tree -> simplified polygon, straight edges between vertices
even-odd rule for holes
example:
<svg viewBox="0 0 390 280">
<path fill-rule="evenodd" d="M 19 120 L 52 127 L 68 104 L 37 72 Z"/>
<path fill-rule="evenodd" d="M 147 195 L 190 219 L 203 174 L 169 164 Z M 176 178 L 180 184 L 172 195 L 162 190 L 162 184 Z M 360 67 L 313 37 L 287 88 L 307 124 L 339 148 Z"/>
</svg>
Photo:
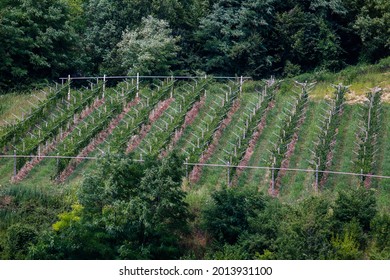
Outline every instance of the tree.
<svg viewBox="0 0 390 280">
<path fill-rule="evenodd" d="M 390 218 L 389 214 L 385 213 L 384 214 L 378 215 L 373 219 L 371 223 L 371 227 L 372 231 L 371 230 L 373 245 L 373 249 L 370 255 L 370 258 L 379 259 L 390 259 Z"/>
<path fill-rule="evenodd" d="M 203 215 L 204 227 L 216 240 L 222 244 L 226 243 L 231 244 L 236 243 L 239 237 L 244 231 L 248 230 L 250 218 L 255 216 L 256 212 L 263 209 L 265 204 L 263 195 L 257 192 L 251 191 L 245 191 L 234 189 L 223 188 L 222 190 L 216 191 L 212 194 L 212 204 L 204 210 Z"/>
<path fill-rule="evenodd" d="M 375 216 L 377 212 L 376 203 L 376 199 L 372 191 L 361 188 L 360 189 L 347 192 L 340 192 L 338 197 L 335 202 L 334 215 L 340 226 L 344 223 L 348 223 L 354 219 L 360 224 L 364 231 L 368 231 L 370 229 L 370 225 L 371 221 Z"/>
<path fill-rule="evenodd" d="M 85 178 L 78 193 L 78 198 L 80 205 L 75 205 L 72 211 L 59 215 L 60 220 L 53 225 L 53 231 L 42 237 L 39 243 L 30 249 L 31 258 L 66 259 L 175 259 L 182 255 L 180 244 L 183 237 L 187 232 L 187 224 L 190 217 L 184 198 L 185 194 L 180 188 L 183 174 L 183 159 L 174 154 L 160 161 L 149 159 L 145 164 L 132 161 L 131 157 L 109 156 L 103 160 L 96 172 Z"/>
<path fill-rule="evenodd" d="M 7 236 L 5 245 L 5 249 L 8 254 L 8 259 L 24 259 L 28 251 L 28 247 L 36 242 L 37 236 L 37 232 L 33 227 L 28 225 L 24 225 L 20 223 L 17 223 L 10 226 L 7 230 Z"/>
<path fill-rule="evenodd" d="M 201 21 L 200 29 L 197 33 L 197 37 L 201 50 L 199 53 L 203 61 L 202 69 L 207 72 L 223 74 L 244 74 L 260 76 L 270 69 L 273 62 L 270 53 L 268 40 L 272 34 L 272 20 L 274 11 L 273 6 L 274 0 L 259 1 L 253 0 L 223 0 L 216 3 L 213 7 L 212 12 Z"/>
<path fill-rule="evenodd" d="M 293 1 L 296 2 L 295 6 L 284 11 L 280 11 L 276 16 L 275 30 L 276 32 L 276 45 L 278 61 L 284 69 L 284 74 L 289 74 L 289 70 L 295 65 L 304 71 L 312 70 L 317 67 L 322 67 L 328 69 L 338 69 L 343 66 L 342 59 L 343 51 L 341 45 L 341 36 L 335 31 L 339 29 L 335 20 L 330 20 L 330 14 L 333 18 L 343 14 L 346 10 L 341 6 L 335 4 L 335 8 L 329 3 L 335 1 Z"/>
<path fill-rule="evenodd" d="M 373 62 L 390 55 L 390 5 L 389 1 L 383 0 L 375 0 L 371 1 L 366 1 L 360 11 L 353 26 L 361 38 L 362 44 L 362 49 L 361 56 L 363 60 Z"/>
<path fill-rule="evenodd" d="M 133 74 L 140 73 L 144 75 L 166 75 L 170 73 L 171 65 L 175 64 L 175 59 L 179 50 L 177 44 L 180 38 L 172 35 L 172 31 L 169 27 L 168 22 L 150 16 L 142 19 L 141 26 L 135 30 L 127 30 L 123 32 L 122 39 L 117 45 L 117 47 L 112 54 L 108 64 L 112 64 L 115 60 L 118 64 L 119 68 L 110 71 L 125 74 Z"/>
<path fill-rule="evenodd" d="M 284 211 L 285 215 L 280 218 L 280 223 L 279 230 L 277 234 L 277 238 L 272 248 L 277 259 L 322 259 L 326 257 L 331 249 L 330 241 L 332 236 L 332 231 L 334 220 L 331 208 L 331 205 L 329 201 L 319 197 L 311 197 L 298 204 L 290 207 Z"/>
<path fill-rule="evenodd" d="M 36 1 L 28 0 L 18 0 L 16 1 L 6 1 L 0 8 L 0 55 L 2 59 L 0 61 L 0 88 L 5 88 L 21 84 L 23 79 L 27 83 L 41 79 L 56 78 L 77 69 L 77 36 L 70 21 L 70 16 L 68 7 L 64 2 L 55 0 L 40 0 Z"/>
</svg>

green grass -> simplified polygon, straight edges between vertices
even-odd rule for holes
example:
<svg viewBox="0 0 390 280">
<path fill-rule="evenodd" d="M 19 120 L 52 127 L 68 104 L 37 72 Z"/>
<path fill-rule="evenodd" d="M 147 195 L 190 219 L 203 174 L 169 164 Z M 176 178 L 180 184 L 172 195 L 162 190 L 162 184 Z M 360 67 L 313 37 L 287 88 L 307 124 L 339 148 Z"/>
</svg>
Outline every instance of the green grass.
<svg viewBox="0 0 390 280">
<path fill-rule="evenodd" d="M 336 145 L 330 170 L 344 172 L 356 172 L 354 162 L 357 156 L 352 152 L 357 150 L 355 143 L 356 138 L 355 134 L 358 130 L 359 118 L 358 114 L 360 110 L 360 105 L 355 105 L 353 106 L 345 106 L 343 116 L 342 116 L 339 128 L 339 132 L 336 138 Z M 355 188 L 359 186 L 359 178 L 352 176 L 330 174 L 325 187 L 330 188 L 334 187 L 337 190 L 347 188 Z"/>
<path fill-rule="evenodd" d="M 266 125 L 258 141 L 253 154 L 249 163 L 250 166 L 269 166 L 270 158 L 271 155 L 269 151 L 273 149 L 271 142 L 276 142 L 279 131 L 283 124 L 283 118 L 280 114 L 284 107 L 288 105 L 287 101 L 290 101 L 290 97 L 286 95 L 276 94 L 276 104 L 273 109 L 269 111 L 266 122 Z M 270 171 L 267 169 L 245 169 L 238 180 L 238 186 L 242 185 L 248 185 L 254 188 L 257 188 L 261 191 L 267 192 L 268 190 L 270 179 Z M 277 117 L 280 116 L 280 119 Z"/>
<path fill-rule="evenodd" d="M 323 101 L 326 96 L 332 96 L 333 89 L 329 84 L 350 84 L 351 94 L 346 97 L 352 99 L 356 95 L 362 95 L 370 88 L 378 85 L 390 92 L 390 57 L 375 65 L 364 65 L 349 67 L 338 73 L 321 72 L 305 74 L 295 78 L 283 81 L 280 91 L 276 96 L 276 106 L 268 114 L 265 128 L 257 143 L 249 165 L 258 166 L 268 166 L 270 158 L 268 150 L 272 150 L 272 143 L 276 140 L 283 123 L 282 111 L 292 97 L 293 80 L 316 80 L 318 83 L 311 93 L 306 118 L 299 131 L 299 137 L 294 153 L 291 158 L 289 167 L 303 169 L 311 168 L 309 161 L 312 157 L 310 150 L 314 150 L 318 132 L 317 126 L 321 126 L 321 109 L 325 106 Z M 340 124 L 331 170 L 350 172 L 355 172 L 353 161 L 355 157 L 353 151 L 355 147 L 354 141 L 359 119 L 357 114 L 360 105 L 354 104 L 345 106 L 345 111 Z M 33 169 L 26 179 L 16 185 L 29 187 L 46 186 L 50 188 L 60 188 L 68 185 L 77 186 L 82 180 L 82 174 L 93 171 L 96 167 L 97 161 L 85 161 L 81 163 L 63 186 L 56 185 L 51 178 L 55 171 L 56 160 L 45 160 Z M 256 82 L 246 82 L 244 86 L 244 94 L 241 98 L 241 106 L 233 117 L 231 124 L 225 129 L 216 149 L 208 163 L 223 163 L 218 159 L 227 159 L 225 150 L 232 152 L 233 146 L 228 143 L 235 139 L 234 133 L 245 118 L 242 112 L 248 111 L 256 97 L 255 88 L 260 85 Z M 188 192 L 187 201 L 196 208 L 202 207 L 208 200 L 209 192 L 226 184 L 227 168 L 212 168 L 204 167 L 200 182 L 196 185 L 190 187 L 183 183 Z M 186 128 L 181 138 L 175 147 L 178 152 L 184 154 L 183 150 L 191 152 L 192 146 L 188 142 L 196 144 L 197 138 L 192 134 L 201 135 L 200 127 L 204 127 L 204 120 L 209 122 L 207 114 L 212 113 L 211 105 L 224 97 L 220 83 L 214 83 L 209 86 L 205 104 L 192 124 Z M 313 193 L 313 187 L 314 177 L 313 173 L 293 172 L 288 171 L 282 180 L 279 197 L 283 202 L 292 203 Z M 15 119 L 14 115 L 21 116 L 23 110 L 28 111 L 32 106 L 28 101 L 38 104 L 38 99 L 31 94 L 35 93 L 40 98 L 44 98 L 44 94 L 40 92 L 33 92 L 29 94 L 19 94 L 13 93 L 0 96 L 0 126 Z M 383 128 L 381 132 L 379 144 L 380 151 L 377 160 L 377 174 L 390 176 L 390 117 L 390 104 L 384 104 L 383 109 Z M 267 192 L 270 180 L 270 172 L 265 169 L 247 169 L 241 174 L 235 187 L 247 187 L 254 188 Z M 358 187 L 359 177 L 337 175 L 330 175 L 321 195 L 333 196 L 339 189 Z M 390 180 L 381 179 L 377 181 L 376 189 L 379 207 L 383 211 L 390 211 Z M 13 172 L 13 159 L 0 159 L 0 189 L 10 185 L 9 181 Z M 151 139 L 157 128 L 152 126 L 151 132 L 145 139 Z M 124 122 L 114 130 L 113 135 L 124 128 Z M 103 143 L 98 148 L 108 151 L 108 144 Z M 145 150 L 147 146 L 146 141 L 142 141 L 140 147 Z M 152 90 L 145 88 L 144 95 L 150 95 Z M 100 151 L 94 151 L 89 156 L 98 155 Z M 111 135 L 107 140 L 110 144 Z M 164 121 L 169 119 L 163 116 Z"/>
<path fill-rule="evenodd" d="M 382 126 L 379 145 L 378 160 L 378 174 L 386 176 L 390 176 L 390 122 L 390 104 L 384 104 L 383 107 Z M 377 195 L 378 199 L 378 204 L 379 208 L 383 211 L 390 212 L 390 179 L 378 179 Z"/>
<path fill-rule="evenodd" d="M 315 143 L 318 139 L 317 137 L 319 130 L 318 126 L 321 126 L 321 108 L 325 108 L 325 102 L 316 102 L 311 100 L 309 102 L 306 114 L 306 118 L 299 132 L 299 137 L 293 154 L 291 158 L 289 168 L 300 169 L 310 169 L 311 167 L 309 161 L 314 157 L 311 151 L 315 151 Z M 314 177 L 313 173 L 300 172 L 296 171 L 288 171 L 282 180 L 280 191 L 280 197 L 289 201 L 293 201 L 301 198 L 313 193 L 312 184 L 314 181 Z"/>
<path fill-rule="evenodd" d="M 39 99 L 44 100 L 46 95 L 41 91 L 33 91 L 30 93 L 26 93 L 22 94 L 18 93 L 11 93 L 4 95 L 0 95 L 0 127 L 7 125 L 7 122 L 11 123 L 18 120 L 14 115 L 21 119 L 22 118 L 22 114 L 26 115 L 26 111 L 28 114 L 33 107 L 29 102 L 35 105 L 39 103 Z"/>
<path fill-rule="evenodd" d="M 218 164 L 224 164 L 221 160 L 226 161 L 230 158 L 228 153 L 234 153 L 234 147 L 231 143 L 235 143 L 238 137 L 233 133 L 242 134 L 238 127 L 242 127 L 245 125 L 245 121 L 247 117 L 243 114 L 246 112 L 247 113 L 252 110 L 254 106 L 250 102 L 254 103 L 258 101 L 258 97 L 257 93 L 253 92 L 244 92 L 240 99 L 240 107 L 237 112 L 233 115 L 232 120 L 230 124 L 223 132 L 216 149 L 213 154 L 210 158 L 207 163 Z M 207 168 L 206 166 L 203 170 L 201 179 L 198 184 L 201 185 L 205 184 L 213 186 L 218 186 L 222 184 L 226 184 L 227 180 L 227 172 L 226 168 Z M 247 137 L 251 137 L 249 134 Z"/>
</svg>

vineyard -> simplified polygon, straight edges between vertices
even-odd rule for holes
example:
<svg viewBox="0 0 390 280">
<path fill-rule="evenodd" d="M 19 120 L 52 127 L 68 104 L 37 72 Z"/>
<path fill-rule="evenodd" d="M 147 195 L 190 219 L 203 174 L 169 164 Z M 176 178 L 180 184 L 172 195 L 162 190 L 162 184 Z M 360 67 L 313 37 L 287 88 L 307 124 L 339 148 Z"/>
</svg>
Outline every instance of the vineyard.
<svg viewBox="0 0 390 280">
<path fill-rule="evenodd" d="M 390 179 L 379 176 L 390 176 L 390 110 L 388 88 L 375 87 L 367 90 L 364 96 L 352 96 L 349 87 L 341 84 L 327 86 L 326 98 L 316 98 L 312 93 L 318 85 L 314 82 L 295 81 L 286 86 L 286 82 L 272 79 L 256 82 L 244 77 L 220 79 L 206 76 L 200 77 L 132 77 L 111 80 L 105 77 L 81 81 L 69 79 L 47 89 L 37 103 L 30 103 L 22 115 L 0 127 L 0 172 L 1 184 L 49 183 L 54 185 L 77 182 L 82 173 L 94 171 L 96 159 L 107 154 L 127 154 L 136 161 L 150 156 L 162 158 L 173 152 L 184 155 L 186 172 L 185 185 L 194 190 L 213 189 L 226 185 L 231 187 L 252 186 L 272 196 L 292 201 L 313 193 L 330 192 L 335 189 L 364 187 L 375 189 L 384 202 L 389 198 Z M 349 175 L 331 172 L 354 173 Z"/>
</svg>

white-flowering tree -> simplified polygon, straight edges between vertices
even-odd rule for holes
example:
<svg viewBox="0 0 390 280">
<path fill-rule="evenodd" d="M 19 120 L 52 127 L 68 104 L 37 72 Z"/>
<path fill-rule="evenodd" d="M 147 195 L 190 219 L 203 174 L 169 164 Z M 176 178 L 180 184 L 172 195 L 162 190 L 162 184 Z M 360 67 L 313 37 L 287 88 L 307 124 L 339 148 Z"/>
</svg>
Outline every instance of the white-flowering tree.
<svg viewBox="0 0 390 280">
<path fill-rule="evenodd" d="M 120 68 L 128 74 L 133 74 L 140 73 L 144 75 L 151 75 L 156 74 L 161 75 L 170 73 L 171 65 L 174 64 L 177 54 L 180 49 L 177 44 L 180 39 L 180 37 L 172 35 L 172 32 L 167 21 L 157 19 L 151 16 L 147 17 L 142 19 L 140 27 L 134 30 L 127 30 L 123 32 L 122 39 L 117 45 L 116 54 L 116 58 L 120 66 Z"/>
</svg>

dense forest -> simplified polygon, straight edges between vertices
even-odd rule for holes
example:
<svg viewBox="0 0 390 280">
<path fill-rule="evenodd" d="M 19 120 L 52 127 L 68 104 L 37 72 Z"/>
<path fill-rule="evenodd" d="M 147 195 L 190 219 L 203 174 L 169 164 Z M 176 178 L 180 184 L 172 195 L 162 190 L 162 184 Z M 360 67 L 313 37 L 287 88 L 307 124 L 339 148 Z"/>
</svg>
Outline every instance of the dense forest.
<svg viewBox="0 0 390 280">
<path fill-rule="evenodd" d="M 271 75 L 289 76 L 312 70 L 338 70 L 348 65 L 364 62 L 374 62 L 390 54 L 390 3 L 386 0 L 290 0 L 286 1 L 264 0 L 167 0 L 160 1 L 134 0 L 11 0 L 1 0 L 0 7 L 0 87 L 3 91 L 28 84 L 54 80 L 63 75 L 123 75 L 139 73 L 147 75 L 208 73 L 222 75 L 249 75 L 257 79 Z"/>
</svg>

